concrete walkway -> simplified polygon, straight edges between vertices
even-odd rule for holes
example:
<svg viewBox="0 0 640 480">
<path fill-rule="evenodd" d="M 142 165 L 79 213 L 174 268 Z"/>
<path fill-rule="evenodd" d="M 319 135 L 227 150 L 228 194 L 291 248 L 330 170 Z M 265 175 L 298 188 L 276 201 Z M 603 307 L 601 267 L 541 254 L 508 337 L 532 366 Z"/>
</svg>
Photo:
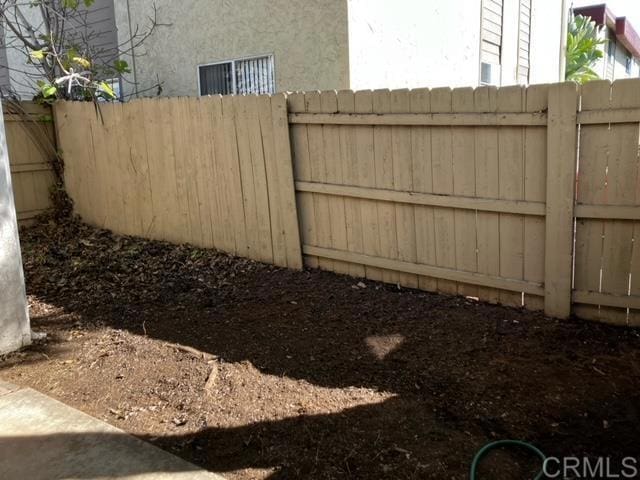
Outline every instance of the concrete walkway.
<svg viewBox="0 0 640 480">
<path fill-rule="evenodd" d="M 127 480 L 223 480 L 220 476 L 205 471 L 148 443 L 133 437 L 118 429 L 31 389 L 17 387 L 0 380 L 0 479 L 59 480 L 65 479 L 82 480 L 112 479 Z"/>
</svg>

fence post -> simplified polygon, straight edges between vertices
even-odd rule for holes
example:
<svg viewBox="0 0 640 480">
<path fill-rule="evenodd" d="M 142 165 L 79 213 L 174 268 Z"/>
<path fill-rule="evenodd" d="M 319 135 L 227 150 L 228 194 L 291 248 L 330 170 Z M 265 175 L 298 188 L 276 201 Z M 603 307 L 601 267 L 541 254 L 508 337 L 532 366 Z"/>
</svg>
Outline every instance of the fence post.
<svg viewBox="0 0 640 480">
<path fill-rule="evenodd" d="M 577 86 L 572 82 L 550 85 L 548 103 L 547 149 L 546 216 L 545 253 L 545 314 L 559 318 L 567 318 L 571 312 L 571 300 L 573 249 L 574 200 L 576 177 L 577 139 L 577 103 L 578 95 Z"/>
</svg>

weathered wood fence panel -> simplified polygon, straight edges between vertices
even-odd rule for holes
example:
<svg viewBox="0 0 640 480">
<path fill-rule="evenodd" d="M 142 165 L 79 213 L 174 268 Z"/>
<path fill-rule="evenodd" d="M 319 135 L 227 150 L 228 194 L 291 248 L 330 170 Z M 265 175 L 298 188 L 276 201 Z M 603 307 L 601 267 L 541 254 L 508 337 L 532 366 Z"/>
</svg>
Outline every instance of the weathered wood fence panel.
<svg viewBox="0 0 640 480">
<path fill-rule="evenodd" d="M 93 104 L 64 102 L 55 105 L 55 117 L 59 139 L 64 149 L 66 186 L 78 212 L 87 222 L 122 233 L 214 248 L 265 262 L 292 268 L 302 267 L 294 195 L 285 96 L 270 96 L 181 98 L 137 100 L 126 104 L 101 104 L 97 109 Z"/>
<path fill-rule="evenodd" d="M 401 91 L 295 93 L 289 96 L 289 105 L 294 166 L 303 249 L 306 265 L 423 289 L 478 297 L 483 300 L 540 309 L 543 305 L 546 182 L 547 178 L 546 114 L 549 86 L 525 87 Z"/>
<path fill-rule="evenodd" d="M 537 310 L 562 318 L 571 314 L 621 324 L 640 325 L 640 253 L 636 240 L 640 227 L 640 79 L 591 83 L 579 89 L 571 83 L 523 87 L 311 92 L 272 96 L 159 99 L 101 106 L 61 103 L 55 107 L 56 125 L 66 163 L 66 185 L 78 212 L 87 221 L 122 233 L 213 247 L 266 262 L 296 268 L 307 266 L 431 291 L 475 297 L 485 301 Z"/>
<path fill-rule="evenodd" d="M 17 217 L 20 224 L 30 223 L 38 215 L 44 212 L 51 207 L 50 190 L 54 184 L 54 179 L 50 162 L 55 154 L 55 134 L 50 107 L 23 101 L 20 105 L 5 103 L 3 107 L 7 141 Z"/>
<path fill-rule="evenodd" d="M 639 172 L 640 117 L 637 113 L 640 103 L 640 80 L 634 79 L 613 82 L 601 81 L 588 83 L 582 87 L 582 110 L 578 117 L 581 127 L 576 214 L 575 287 L 573 294 L 576 313 L 582 317 L 622 324 L 640 325 L 640 250 L 637 245 L 640 234 L 640 177 Z"/>
</svg>

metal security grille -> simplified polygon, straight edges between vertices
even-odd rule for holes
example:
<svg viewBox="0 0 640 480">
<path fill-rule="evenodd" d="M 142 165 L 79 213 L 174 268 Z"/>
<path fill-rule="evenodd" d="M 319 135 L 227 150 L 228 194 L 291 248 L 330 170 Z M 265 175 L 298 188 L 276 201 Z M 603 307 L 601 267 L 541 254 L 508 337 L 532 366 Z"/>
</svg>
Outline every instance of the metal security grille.
<svg viewBox="0 0 640 480">
<path fill-rule="evenodd" d="M 209 65 L 199 66 L 199 73 L 200 95 L 220 94 L 224 95 L 231 94 L 269 94 L 275 92 L 275 81 L 273 61 L 273 56 L 259 57 L 232 61 Z"/>
</svg>

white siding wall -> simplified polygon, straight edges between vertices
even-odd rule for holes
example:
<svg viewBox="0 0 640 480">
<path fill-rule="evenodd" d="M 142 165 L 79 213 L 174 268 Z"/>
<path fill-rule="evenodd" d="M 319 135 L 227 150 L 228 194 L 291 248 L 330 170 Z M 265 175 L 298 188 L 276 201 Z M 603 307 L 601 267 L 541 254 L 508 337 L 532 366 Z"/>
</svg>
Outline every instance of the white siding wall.
<svg viewBox="0 0 640 480">
<path fill-rule="evenodd" d="M 607 79 L 612 80 L 624 78 L 634 78 L 640 76 L 640 67 L 638 59 L 633 59 L 632 66 L 630 75 L 626 73 L 626 63 L 627 51 L 625 47 L 616 39 L 615 35 L 611 29 L 602 29 L 600 38 L 606 42 L 600 47 L 603 54 L 603 58 L 599 59 L 593 69 L 602 79 Z M 612 61 L 608 56 L 609 49 L 609 42 L 612 43 L 614 50 L 614 57 Z"/>
</svg>

